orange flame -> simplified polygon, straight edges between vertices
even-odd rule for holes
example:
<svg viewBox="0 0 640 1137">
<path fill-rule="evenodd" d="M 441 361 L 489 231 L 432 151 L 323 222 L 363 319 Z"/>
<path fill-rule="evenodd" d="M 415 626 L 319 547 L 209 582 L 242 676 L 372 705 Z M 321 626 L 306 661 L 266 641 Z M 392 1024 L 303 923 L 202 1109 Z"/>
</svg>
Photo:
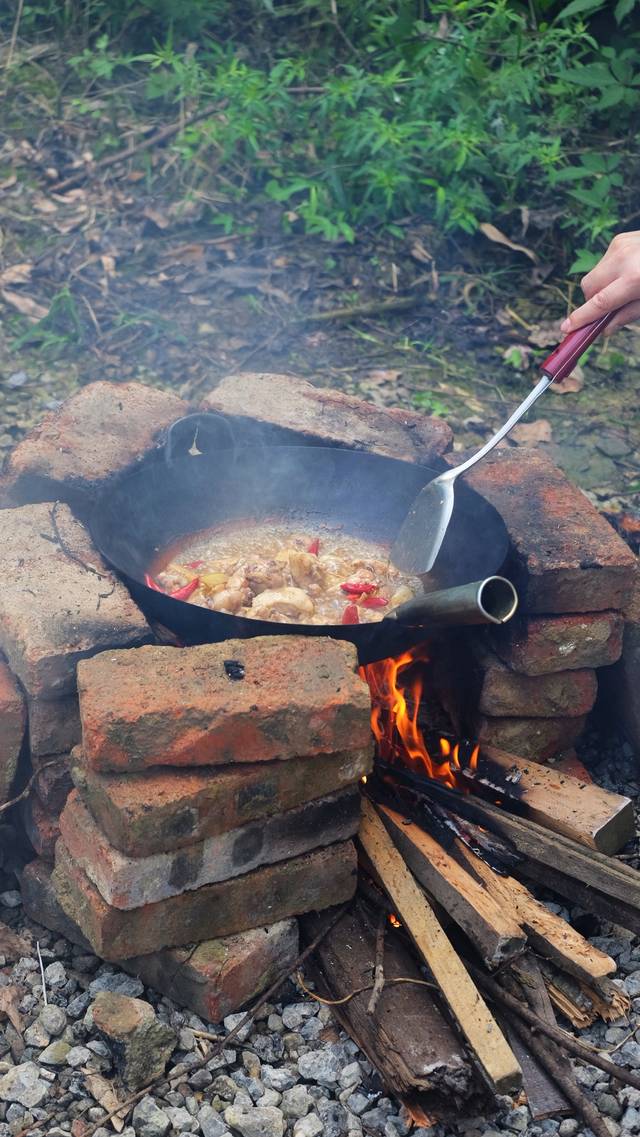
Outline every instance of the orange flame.
<svg viewBox="0 0 640 1137">
<path fill-rule="evenodd" d="M 459 742 L 454 745 L 445 737 L 439 738 L 439 752 L 436 756 L 430 753 L 418 721 L 424 681 L 424 668 L 414 665 L 427 662 L 423 648 L 415 648 L 394 659 L 388 659 L 363 667 L 360 672 L 369 684 L 372 698 L 371 723 L 380 758 L 390 764 L 399 761 L 417 773 L 425 774 L 452 788 L 464 788 L 459 775 L 466 769 L 475 770 L 478 763 L 479 747 L 475 746 L 469 758 L 461 762 Z"/>
</svg>

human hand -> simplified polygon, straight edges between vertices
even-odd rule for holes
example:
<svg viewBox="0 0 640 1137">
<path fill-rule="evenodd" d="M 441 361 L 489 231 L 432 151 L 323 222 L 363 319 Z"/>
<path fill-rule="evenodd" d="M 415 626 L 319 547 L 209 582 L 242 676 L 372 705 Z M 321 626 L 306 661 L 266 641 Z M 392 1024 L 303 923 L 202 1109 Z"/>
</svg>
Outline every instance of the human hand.
<svg viewBox="0 0 640 1137">
<path fill-rule="evenodd" d="M 587 302 L 573 311 L 560 327 L 564 335 L 573 331 L 615 309 L 620 309 L 607 327 L 604 334 L 608 335 L 618 327 L 629 323 L 640 316 L 640 231 L 616 235 L 601 260 L 581 281 L 581 286 Z"/>
</svg>

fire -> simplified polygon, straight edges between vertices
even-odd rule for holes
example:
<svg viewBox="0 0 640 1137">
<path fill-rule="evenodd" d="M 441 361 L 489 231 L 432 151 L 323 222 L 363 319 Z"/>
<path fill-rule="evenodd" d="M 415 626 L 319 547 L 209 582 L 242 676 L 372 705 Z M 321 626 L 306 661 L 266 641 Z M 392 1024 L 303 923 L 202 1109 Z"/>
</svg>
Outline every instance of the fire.
<svg viewBox="0 0 640 1137">
<path fill-rule="evenodd" d="M 360 672 L 369 684 L 372 697 L 371 723 L 380 758 L 390 764 L 401 762 L 417 773 L 425 774 L 452 788 L 461 788 L 460 774 L 466 769 L 475 770 L 478 763 L 479 747 L 475 746 L 470 755 L 461 761 L 460 742 L 453 744 L 445 736 L 439 739 L 439 753 L 434 754 L 430 752 L 418 721 L 424 681 L 424 668 L 414 665 L 426 662 L 427 658 L 423 648 L 415 648 L 394 659 L 388 659 L 363 667 Z"/>
</svg>

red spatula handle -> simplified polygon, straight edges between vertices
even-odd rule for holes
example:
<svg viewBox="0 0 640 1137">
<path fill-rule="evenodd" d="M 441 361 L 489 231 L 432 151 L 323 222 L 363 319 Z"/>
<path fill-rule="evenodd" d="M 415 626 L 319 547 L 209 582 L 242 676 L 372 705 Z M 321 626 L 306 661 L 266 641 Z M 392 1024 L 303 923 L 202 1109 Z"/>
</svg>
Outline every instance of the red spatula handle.
<svg viewBox="0 0 640 1137">
<path fill-rule="evenodd" d="M 587 348 L 597 339 L 616 314 L 615 310 L 573 332 L 569 333 L 561 343 L 544 361 L 541 368 L 543 373 L 553 380 L 558 381 L 563 379 L 570 374 Z"/>
</svg>

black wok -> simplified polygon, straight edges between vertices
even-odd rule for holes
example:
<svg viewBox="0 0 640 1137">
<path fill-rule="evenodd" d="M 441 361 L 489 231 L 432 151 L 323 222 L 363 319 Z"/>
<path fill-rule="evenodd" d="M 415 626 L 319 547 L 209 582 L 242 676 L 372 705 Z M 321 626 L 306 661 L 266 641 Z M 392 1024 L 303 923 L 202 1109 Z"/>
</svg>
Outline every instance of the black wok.
<svg viewBox="0 0 640 1137">
<path fill-rule="evenodd" d="M 200 451 L 200 445 L 169 459 L 155 457 L 135 472 L 116 480 L 100 497 L 89 523 L 94 541 L 106 560 L 123 576 L 132 594 L 149 618 L 169 628 L 186 644 L 223 641 L 230 638 L 280 634 L 327 635 L 356 643 L 361 664 L 397 654 L 425 638 L 425 630 L 387 619 L 374 624 L 317 626 L 273 623 L 219 613 L 170 598 L 145 586 L 144 577 L 160 551 L 185 536 L 235 520 L 280 518 L 321 539 L 323 526 L 391 545 L 408 508 L 422 486 L 439 471 L 357 451 L 307 446 L 254 446 Z M 503 522 L 493 507 L 464 484 L 457 495 L 454 514 L 429 588 L 446 588 L 482 579 L 498 570 L 506 557 L 508 539 Z"/>
</svg>

